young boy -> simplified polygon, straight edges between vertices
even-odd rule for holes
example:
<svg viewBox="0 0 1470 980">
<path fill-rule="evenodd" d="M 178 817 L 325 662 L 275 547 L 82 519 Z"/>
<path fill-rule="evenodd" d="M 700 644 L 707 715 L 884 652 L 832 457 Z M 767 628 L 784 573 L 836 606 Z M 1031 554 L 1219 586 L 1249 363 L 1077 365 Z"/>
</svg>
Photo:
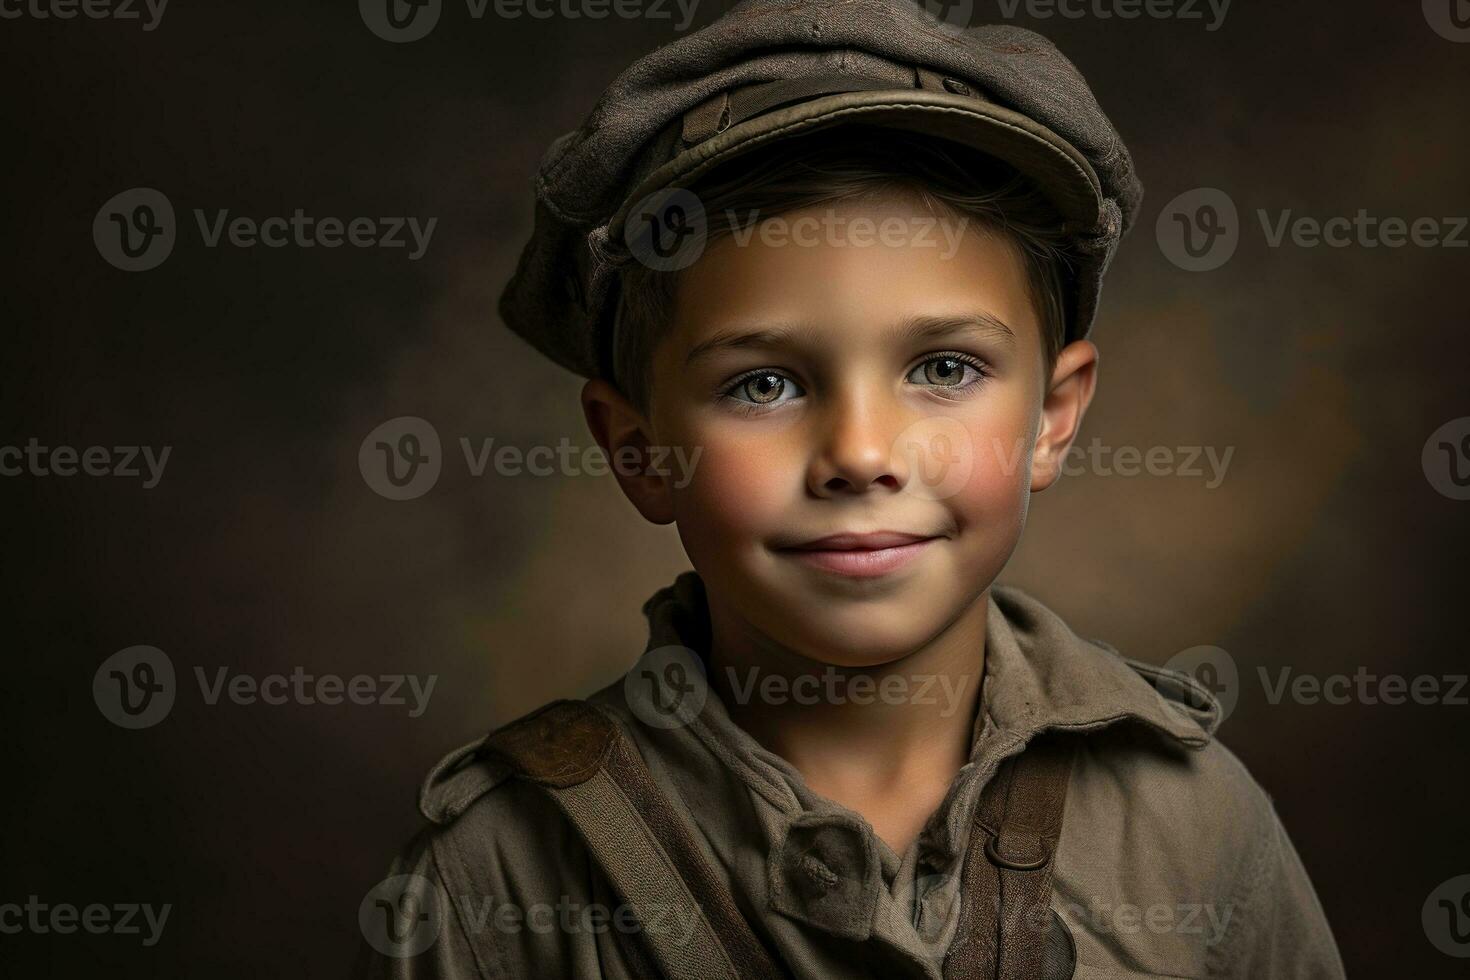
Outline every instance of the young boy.
<svg viewBox="0 0 1470 980">
<path fill-rule="evenodd" d="M 583 701 L 559 701 L 452 754 L 432 770 L 420 798 L 430 825 L 362 904 L 367 973 L 409 977 L 1336 978 L 1344 972 L 1317 898 L 1266 794 L 1212 734 L 1220 708 L 1202 685 L 1080 638 L 1036 600 L 994 584 L 1022 533 L 1030 494 L 1052 485 L 1093 394 L 1098 351 L 1087 338 L 1105 269 L 1142 196 L 1128 153 L 1076 70 L 1044 38 L 1013 28 L 952 29 L 904 0 L 748 0 L 703 30 L 658 49 L 620 75 L 584 127 L 554 144 L 538 175 L 535 231 L 501 305 L 506 322 L 545 353 L 585 377 L 584 414 L 628 498 L 647 521 L 675 524 L 694 568 L 647 601 L 647 651 L 623 680 Z M 694 464 L 684 473 L 654 464 L 672 449 Z"/>
</svg>

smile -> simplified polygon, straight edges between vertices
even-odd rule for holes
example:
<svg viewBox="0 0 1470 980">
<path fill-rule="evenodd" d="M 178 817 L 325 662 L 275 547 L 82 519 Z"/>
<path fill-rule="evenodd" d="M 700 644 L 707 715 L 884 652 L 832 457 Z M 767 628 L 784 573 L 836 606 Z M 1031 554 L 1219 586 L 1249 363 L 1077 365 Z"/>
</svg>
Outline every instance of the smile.
<svg viewBox="0 0 1470 980">
<path fill-rule="evenodd" d="M 937 537 L 892 532 L 879 532 L 865 535 L 834 535 L 797 546 L 777 549 L 778 553 L 824 571 L 852 577 L 875 577 L 891 573 L 913 562 Z"/>
</svg>

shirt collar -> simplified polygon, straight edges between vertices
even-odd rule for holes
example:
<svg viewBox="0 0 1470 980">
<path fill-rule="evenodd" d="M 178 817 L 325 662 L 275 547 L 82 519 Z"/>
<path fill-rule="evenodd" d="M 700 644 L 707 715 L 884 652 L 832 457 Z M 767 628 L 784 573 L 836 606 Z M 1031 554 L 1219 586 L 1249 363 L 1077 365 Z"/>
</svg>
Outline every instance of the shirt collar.
<svg viewBox="0 0 1470 980">
<path fill-rule="evenodd" d="M 914 843 L 900 856 L 881 844 L 862 817 L 811 792 L 800 773 L 735 724 L 717 695 L 697 675 L 711 635 L 703 581 L 690 570 L 651 597 L 642 607 L 649 624 L 648 657 L 682 646 L 680 669 L 633 670 L 639 682 L 615 684 L 610 695 L 648 724 L 631 726 L 647 757 L 656 757 L 676 792 L 688 787 L 692 818 L 729 853 L 739 853 L 742 840 L 761 882 L 791 884 L 790 888 L 753 884 L 751 894 L 774 913 L 858 941 L 875 933 L 914 957 L 915 922 L 944 922 L 944 918 L 916 918 L 910 900 L 943 909 L 956 900 L 980 792 L 1005 758 L 1022 751 L 1033 736 L 1049 728 L 1089 733 L 1121 723 L 1136 723 L 1189 750 L 1207 745 L 1219 719 L 1220 707 L 1208 691 L 1189 676 L 1124 659 L 1109 647 L 1080 638 L 1042 604 L 1012 588 L 991 589 L 981 701 L 969 758 Z M 801 899 L 806 857 L 815 847 L 847 891 Z M 665 707 L 688 704 L 692 713 L 674 726 L 632 704 L 633 692 Z M 722 797 L 721 786 L 751 791 L 771 805 L 751 810 L 741 799 Z"/>
<path fill-rule="evenodd" d="M 1192 749 L 1207 745 L 1220 721 L 1221 707 L 1209 690 L 1189 675 L 1124 658 L 1108 645 L 1078 637 L 1055 613 L 1018 589 L 997 585 L 990 591 L 981 713 L 974 733 L 977 748 L 987 730 L 1024 741 L 1044 730 L 1096 731 L 1126 720 L 1142 724 Z M 704 584 L 696 572 L 687 570 L 644 602 L 643 612 L 649 623 L 649 649 L 678 644 L 704 656 L 709 649 L 710 629 Z"/>
<path fill-rule="evenodd" d="M 1194 749 L 1208 744 L 1220 720 L 1221 707 L 1209 690 L 1189 675 L 1125 658 L 1110 646 L 1078 636 L 1058 616 L 1035 599 L 1012 587 L 996 587 L 991 590 L 981 715 L 988 717 L 998 730 L 1030 735 L 1049 729 L 1093 731 L 1124 721 L 1141 723 Z"/>
</svg>

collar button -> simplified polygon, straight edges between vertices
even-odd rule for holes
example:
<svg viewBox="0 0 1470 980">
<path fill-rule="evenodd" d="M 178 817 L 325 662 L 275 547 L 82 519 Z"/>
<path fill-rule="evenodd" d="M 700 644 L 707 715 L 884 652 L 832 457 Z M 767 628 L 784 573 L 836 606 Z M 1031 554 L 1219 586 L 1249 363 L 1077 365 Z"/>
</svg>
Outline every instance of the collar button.
<svg viewBox="0 0 1470 980">
<path fill-rule="evenodd" d="M 860 821 L 842 814 L 802 814 L 787 823 L 769 857 L 768 870 L 771 907 L 782 914 L 833 933 L 859 941 L 868 939 L 878 895 L 879 864 L 873 835 Z"/>
</svg>

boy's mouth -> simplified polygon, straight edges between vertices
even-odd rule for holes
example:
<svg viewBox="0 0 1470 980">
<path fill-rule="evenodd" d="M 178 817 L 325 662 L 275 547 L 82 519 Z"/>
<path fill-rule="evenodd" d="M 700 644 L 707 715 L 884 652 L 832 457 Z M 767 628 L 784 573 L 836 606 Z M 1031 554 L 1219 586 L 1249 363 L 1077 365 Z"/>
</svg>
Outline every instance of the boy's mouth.
<svg viewBox="0 0 1470 980">
<path fill-rule="evenodd" d="M 866 533 L 847 533 L 830 535 L 796 545 L 774 549 L 779 553 L 821 570 L 853 577 L 876 577 L 895 571 L 916 559 L 937 536 L 891 531 L 878 531 Z"/>
</svg>

